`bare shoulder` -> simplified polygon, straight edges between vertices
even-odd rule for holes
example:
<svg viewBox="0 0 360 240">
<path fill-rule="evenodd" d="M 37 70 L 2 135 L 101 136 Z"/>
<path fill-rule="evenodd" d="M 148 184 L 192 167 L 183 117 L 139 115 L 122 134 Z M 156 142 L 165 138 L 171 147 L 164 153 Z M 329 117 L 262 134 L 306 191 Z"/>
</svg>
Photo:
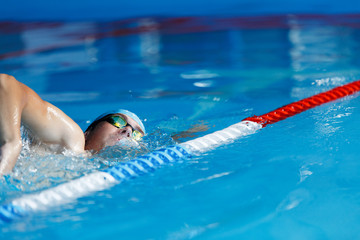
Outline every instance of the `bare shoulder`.
<svg viewBox="0 0 360 240">
<path fill-rule="evenodd" d="M 13 76 L 6 74 L 1 74 L 0 72 L 0 91 L 3 93 L 8 94 L 5 96 L 9 97 L 13 97 L 15 98 L 22 103 L 26 102 L 26 98 L 28 93 L 27 89 L 29 89 L 28 87 L 19 81 Z"/>
<path fill-rule="evenodd" d="M 76 152 L 84 152 L 84 146 L 85 140 L 83 132 L 77 123 L 61 110 L 49 102 L 44 102 L 47 110 L 47 117 L 46 121 L 50 126 L 52 134 L 57 134 L 57 136 L 61 138 L 61 143 L 63 146 Z"/>
<path fill-rule="evenodd" d="M 11 102 L 12 102 L 11 106 L 17 106 L 17 109 L 20 109 L 21 123 L 28 129 L 30 134 L 40 141 L 46 144 L 57 144 L 66 148 L 79 152 L 84 151 L 84 142 L 85 142 L 83 133 L 80 127 L 68 116 L 61 110 L 52 104 L 42 99 L 34 90 L 17 80 L 14 77 L 7 74 L 0 74 L 0 97 L 6 99 L 7 106 Z"/>
<path fill-rule="evenodd" d="M 84 135 L 80 127 L 67 115 L 61 110 L 52 104 L 43 100 L 40 104 L 37 100 L 29 101 L 24 111 L 23 118 L 25 126 L 29 129 L 31 133 L 37 137 L 40 141 L 46 144 L 57 144 L 76 152 L 82 152 L 84 149 L 84 144 L 85 142 Z"/>
<path fill-rule="evenodd" d="M 1 73 L 0 74 L 0 80 L 2 81 L 8 79 L 16 79 L 12 76 L 7 74 Z"/>
<path fill-rule="evenodd" d="M 0 87 L 3 88 L 4 88 L 10 85 L 10 84 L 14 85 L 12 84 L 16 84 L 19 82 L 15 79 L 16 78 L 12 76 L 7 74 L 0 73 Z"/>
</svg>

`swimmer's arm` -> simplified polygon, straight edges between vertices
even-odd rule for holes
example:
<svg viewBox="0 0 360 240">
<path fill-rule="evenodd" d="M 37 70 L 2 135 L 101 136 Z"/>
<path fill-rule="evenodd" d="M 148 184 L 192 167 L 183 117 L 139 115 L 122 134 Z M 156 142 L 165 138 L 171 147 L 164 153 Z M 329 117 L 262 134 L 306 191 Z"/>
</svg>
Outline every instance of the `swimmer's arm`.
<svg viewBox="0 0 360 240">
<path fill-rule="evenodd" d="M 21 140 L 13 140 L 15 141 L 11 141 L 4 144 L 0 147 L 0 176 L 4 174 L 11 172 L 15 165 L 18 157 L 20 153 L 22 145 Z"/>
<path fill-rule="evenodd" d="M 24 104 L 24 97 L 22 89 L 14 78 L 5 74 L 0 74 L 0 143 L 0 175 L 5 174 L 10 172 L 14 166 L 16 162 L 22 146 L 21 139 L 20 125 L 21 123 L 21 110 Z"/>
</svg>

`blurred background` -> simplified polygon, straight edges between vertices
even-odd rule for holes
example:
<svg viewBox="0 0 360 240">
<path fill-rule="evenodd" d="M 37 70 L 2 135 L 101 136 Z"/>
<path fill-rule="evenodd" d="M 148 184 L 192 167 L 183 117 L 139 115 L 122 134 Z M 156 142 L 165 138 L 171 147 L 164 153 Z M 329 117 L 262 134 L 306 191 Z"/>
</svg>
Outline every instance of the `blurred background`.
<svg viewBox="0 0 360 240">
<path fill-rule="evenodd" d="M 140 0 L 124 1 L 104 0 L 100 1 L 90 0 L 79 0 L 75 1 L 67 0 L 55 0 L 51 1 L 41 0 L 26 1 L 26 0 L 18 1 L 4 1 L 0 9 L 0 20 L 51 20 L 104 20 L 136 17 L 157 16 L 185 16 L 224 15 L 228 16 L 261 15 L 312 13 L 320 14 L 323 13 L 329 14 L 350 13 L 357 13 L 360 9 L 360 1 L 352 0 L 339 1 L 331 0 L 318 0 L 314 1 L 308 0 L 223 0 L 190 0 L 176 1 L 160 0 L 152 1 Z"/>
<path fill-rule="evenodd" d="M 94 118 L 103 112 L 121 107 L 134 111 L 144 120 L 148 134 L 144 139 L 140 151 L 124 151 L 115 146 L 89 158 L 51 154 L 40 154 L 30 149 L 26 143 L 12 175 L 0 178 L 0 202 L 5 204 L 19 197 L 58 185 L 97 170 L 101 170 L 158 148 L 175 144 L 170 136 L 195 126 L 203 126 L 205 131 L 188 135 L 188 140 L 224 128 L 254 114 L 259 115 L 284 105 L 360 78 L 360 1 L 298 0 L 242 0 L 125 1 L 105 0 L 32 0 L 14 0 L 1 3 L 0 12 L 0 71 L 12 75 L 35 90 L 44 99 L 59 107 L 85 129 Z M 108 190 L 95 193 L 55 209 L 31 216 L 1 227 L 0 239 L 95 239 L 182 239 L 335 239 L 359 239 L 360 165 L 358 149 L 360 104 L 358 94 L 314 109 L 267 127 L 257 133 L 188 160 L 158 169 L 153 173 L 128 181 Z"/>
</svg>

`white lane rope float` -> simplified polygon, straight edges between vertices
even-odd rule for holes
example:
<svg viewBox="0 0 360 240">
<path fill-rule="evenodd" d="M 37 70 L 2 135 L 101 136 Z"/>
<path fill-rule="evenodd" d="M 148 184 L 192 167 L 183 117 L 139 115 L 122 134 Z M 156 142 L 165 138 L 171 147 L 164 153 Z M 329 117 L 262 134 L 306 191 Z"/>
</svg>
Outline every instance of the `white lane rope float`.
<svg viewBox="0 0 360 240">
<path fill-rule="evenodd" d="M 94 192 L 108 189 L 117 184 L 153 171 L 160 166 L 209 151 L 217 147 L 228 143 L 241 137 L 252 134 L 269 124 L 277 122 L 312 108 L 323 104 L 352 94 L 356 92 L 360 91 L 360 80 L 350 83 L 282 107 L 266 114 L 247 118 L 222 130 L 176 145 L 154 151 L 148 154 L 143 155 L 104 170 L 95 172 L 90 174 L 46 190 L 40 191 L 39 193 L 29 194 L 13 200 L 6 204 L 0 206 L 0 223 L 4 224 L 22 218 L 27 215 L 41 211 L 49 210 L 53 207 L 72 202 L 77 199 L 88 195 Z"/>
</svg>

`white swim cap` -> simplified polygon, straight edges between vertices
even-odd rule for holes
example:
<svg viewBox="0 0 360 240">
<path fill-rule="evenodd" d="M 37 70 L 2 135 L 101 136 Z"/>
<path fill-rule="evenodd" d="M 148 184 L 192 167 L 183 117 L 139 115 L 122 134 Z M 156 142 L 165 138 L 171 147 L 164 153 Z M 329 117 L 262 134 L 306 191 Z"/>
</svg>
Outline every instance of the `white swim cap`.
<svg viewBox="0 0 360 240">
<path fill-rule="evenodd" d="M 115 114 L 123 114 L 130 117 L 131 118 L 138 123 L 138 124 L 141 128 L 144 133 L 145 136 L 146 132 L 145 127 L 144 125 L 138 116 L 134 113 L 124 109 L 119 109 L 117 110 L 109 111 L 102 114 L 96 118 L 93 122 L 95 122 L 99 120 L 108 115 Z"/>
</svg>

